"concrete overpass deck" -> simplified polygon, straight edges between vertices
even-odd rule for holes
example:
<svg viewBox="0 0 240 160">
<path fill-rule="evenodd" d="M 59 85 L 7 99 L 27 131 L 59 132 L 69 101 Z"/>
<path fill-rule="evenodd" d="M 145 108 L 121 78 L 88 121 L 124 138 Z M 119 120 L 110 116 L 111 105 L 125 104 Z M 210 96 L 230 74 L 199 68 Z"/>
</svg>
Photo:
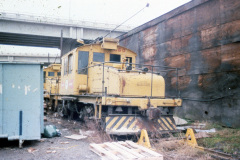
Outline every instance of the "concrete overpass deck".
<svg viewBox="0 0 240 160">
<path fill-rule="evenodd" d="M 6 44 L 19 45 L 30 46 L 47 47 L 60 48 L 60 44 L 61 30 L 63 33 L 63 54 L 75 48 L 78 44 L 75 40 L 80 39 L 87 41 L 96 39 L 98 37 L 104 36 L 118 25 L 98 22 L 84 21 L 80 21 L 68 19 L 64 19 L 33 15 L 12 13 L 5 12 L 1 11 L 0 14 L 0 44 Z M 126 26 L 122 25 L 114 31 L 108 36 L 113 37 L 117 37 L 134 28 L 130 26 Z"/>
</svg>

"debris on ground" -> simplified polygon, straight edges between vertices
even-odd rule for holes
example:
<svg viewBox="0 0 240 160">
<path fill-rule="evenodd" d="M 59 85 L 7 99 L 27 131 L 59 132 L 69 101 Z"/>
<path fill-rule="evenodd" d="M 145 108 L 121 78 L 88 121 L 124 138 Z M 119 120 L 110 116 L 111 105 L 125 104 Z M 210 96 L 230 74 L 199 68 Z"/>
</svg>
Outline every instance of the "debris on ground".
<svg viewBox="0 0 240 160">
<path fill-rule="evenodd" d="M 186 139 L 184 133 L 178 133 L 173 136 L 169 134 L 170 138 L 165 138 L 151 139 L 151 145 L 160 153 L 164 155 L 164 159 L 218 159 L 220 158 L 227 159 L 231 158 L 236 159 L 240 159 L 240 129 L 235 129 L 220 127 L 215 124 L 209 125 L 207 122 L 204 128 L 198 129 L 193 130 L 199 132 L 194 134 L 197 141 L 197 147 L 195 148 L 188 145 L 181 139 Z M 216 126 L 216 129 L 208 129 Z"/>
<path fill-rule="evenodd" d="M 58 117 L 59 116 L 57 112 L 55 113 L 53 113 L 54 118 L 55 117 Z"/>
<path fill-rule="evenodd" d="M 88 137 L 86 136 L 74 134 L 70 136 L 65 136 L 65 138 L 67 138 L 77 140 L 84 139 Z"/>
<path fill-rule="evenodd" d="M 50 160 L 68 159 L 75 160 L 79 159 L 90 160 L 100 160 L 100 157 L 91 151 L 90 152 L 89 145 L 90 143 L 88 138 L 79 141 L 70 139 L 66 139 L 64 136 L 72 135 L 75 134 L 79 134 L 79 129 L 85 130 L 85 126 L 84 123 L 78 121 L 73 125 L 73 121 L 69 121 L 64 118 L 53 117 L 55 116 L 52 114 L 46 114 L 47 122 L 45 122 L 45 126 L 48 125 L 55 125 L 57 129 L 61 131 L 62 135 L 59 137 L 47 138 L 43 138 L 39 140 L 29 141 L 25 141 L 23 147 L 24 149 L 19 149 L 18 145 L 20 141 L 8 141 L 8 139 L 0 139 L 0 159 L 4 159 L 8 160 L 9 159 L 35 160 L 52 159 Z M 28 152 L 28 148 L 33 148 L 37 150 L 32 153 Z M 69 144 L 61 144 L 61 142 L 69 142 Z M 61 124 L 57 123 L 61 121 Z"/>
<path fill-rule="evenodd" d="M 38 150 L 36 149 L 31 147 L 26 150 L 30 153 L 32 153 Z"/>
<path fill-rule="evenodd" d="M 180 140 L 166 141 L 163 140 L 156 143 L 151 143 L 154 147 L 158 153 L 162 154 L 164 158 L 164 160 L 170 160 L 174 159 L 178 160 L 197 159 L 201 160 L 202 159 L 211 159 L 211 156 L 208 154 L 198 149 L 192 147 Z"/>
<path fill-rule="evenodd" d="M 43 142 L 47 139 L 45 138 L 41 138 L 41 139 L 37 141 L 42 142 Z"/>
<path fill-rule="evenodd" d="M 48 125 L 44 127 L 44 132 L 43 136 L 47 138 L 58 137 L 56 136 L 61 136 L 61 132 L 57 129 L 55 125 Z"/>
<path fill-rule="evenodd" d="M 99 128 L 99 127 L 95 122 L 91 121 L 87 121 L 85 122 L 86 126 L 85 127 L 87 128 L 82 129 L 83 133 L 84 134 L 84 131 L 83 130 L 86 130 L 85 133 L 90 134 L 88 137 L 88 140 L 91 142 L 96 143 L 111 142 L 113 141 L 112 137 L 108 134 L 102 130 L 100 129 Z M 88 132 L 86 131 L 90 131 L 90 133 Z"/>
<path fill-rule="evenodd" d="M 92 136 L 95 132 L 96 131 L 89 130 L 85 131 L 80 129 L 79 132 L 79 134 L 87 136 Z"/>
<path fill-rule="evenodd" d="M 55 117 L 52 115 L 46 115 L 47 119 L 46 125 L 54 125 L 62 131 L 62 137 L 47 138 L 43 138 L 37 141 L 31 142 L 26 142 L 24 150 L 18 148 L 18 141 L 15 148 L 10 147 L 2 142 L 3 148 L 0 148 L 0 155 L 5 159 L 18 159 L 20 154 L 22 159 L 34 159 L 38 160 L 43 159 L 73 159 L 75 158 L 89 160 L 94 159 L 99 160 L 101 157 L 89 150 L 89 143 L 104 144 L 105 142 L 110 143 L 118 143 L 122 140 L 130 139 L 137 143 L 137 140 L 129 136 L 125 137 L 121 136 L 117 138 L 114 136 L 110 136 L 101 130 L 95 121 L 87 121 L 85 124 L 78 121 L 69 121 L 66 119 Z M 203 132 L 194 133 L 197 140 L 198 145 L 209 150 L 218 151 L 222 153 L 227 153 L 232 155 L 233 159 L 240 159 L 240 129 L 236 129 L 228 128 L 214 124 L 198 122 L 196 123 L 187 124 L 187 127 L 192 126 L 194 126 L 195 130 L 203 130 Z M 149 135 L 152 149 L 160 154 L 164 156 L 164 160 L 170 160 L 174 159 L 179 160 L 190 160 L 216 159 L 211 154 L 192 147 L 182 142 L 185 137 L 184 131 L 179 133 L 166 133 L 161 137 Z M 74 135 L 87 136 L 87 138 L 78 141 L 78 140 L 67 139 L 64 137 L 70 135 Z M 216 133 L 211 133 L 211 129 L 215 128 Z M 209 129 L 210 133 L 204 132 Z M 118 153 L 118 148 L 117 151 L 111 154 Z M 186 127 L 184 125 L 180 127 Z"/>
<path fill-rule="evenodd" d="M 211 133 L 215 133 L 216 131 L 216 129 L 215 128 L 211 128 L 213 129 L 205 130 L 196 129 L 194 130 L 198 133 L 199 132 Z"/>
<path fill-rule="evenodd" d="M 195 138 L 198 139 L 210 137 L 212 136 L 206 132 L 200 132 L 195 134 Z"/>
<path fill-rule="evenodd" d="M 63 131 L 67 131 L 69 129 L 65 128 L 63 129 L 61 130 Z"/>
<path fill-rule="evenodd" d="M 174 116 L 173 117 L 175 121 L 176 125 L 184 125 L 189 123 L 185 120 L 181 118 Z"/>
<path fill-rule="evenodd" d="M 204 129 L 205 128 L 207 124 L 205 123 L 192 123 L 191 126 L 195 129 Z"/>
<path fill-rule="evenodd" d="M 49 151 L 46 151 L 46 153 L 56 153 L 56 150 L 51 151 L 47 150 Z"/>
<path fill-rule="evenodd" d="M 146 148 L 131 141 L 119 141 L 117 142 L 107 142 L 100 144 L 96 144 L 94 143 L 90 144 L 90 148 L 93 152 L 97 154 L 104 159 L 124 159 L 122 160 L 129 159 L 148 159 L 155 160 L 153 159 L 159 160 L 163 160 L 163 156 L 160 154 L 150 149 Z"/>
<path fill-rule="evenodd" d="M 231 128 L 221 127 L 214 124 L 214 127 L 218 128 L 217 129 L 215 133 L 207 133 L 211 135 L 211 137 L 203 138 L 198 140 L 198 144 L 206 148 L 211 148 L 215 150 L 230 154 L 232 154 L 235 159 L 240 159 L 240 128 L 235 129 Z M 212 125 L 209 127 L 213 127 L 213 123 Z"/>
<path fill-rule="evenodd" d="M 195 129 L 193 130 L 198 133 L 199 132 L 211 133 L 215 133 L 216 131 L 216 129 L 214 128 L 207 130 L 197 129 L 193 126 L 177 126 L 176 128 L 179 130 L 185 131 L 186 130 L 189 128 Z"/>
</svg>

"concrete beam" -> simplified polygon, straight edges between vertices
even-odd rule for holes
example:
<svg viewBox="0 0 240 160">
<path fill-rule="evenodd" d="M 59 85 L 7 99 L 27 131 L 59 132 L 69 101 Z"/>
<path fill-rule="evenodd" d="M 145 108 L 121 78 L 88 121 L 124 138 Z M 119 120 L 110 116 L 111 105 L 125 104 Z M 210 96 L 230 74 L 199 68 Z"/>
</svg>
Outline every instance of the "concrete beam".
<svg viewBox="0 0 240 160">
<path fill-rule="evenodd" d="M 8 13 L 4 12 L 0 12 L 0 32 L 6 33 L 10 33 L 30 35 L 44 36 L 55 37 L 60 37 L 61 30 L 63 30 L 63 37 L 66 38 L 79 39 L 77 38 L 84 39 L 93 40 L 98 37 L 106 35 L 110 31 L 118 25 L 95 22 L 85 21 L 78 21 L 61 19 L 46 17 L 36 16 L 21 14 Z M 124 26 L 124 25 L 113 31 L 111 37 L 116 37 L 128 31 L 134 27 Z"/>
<path fill-rule="evenodd" d="M 0 61 L 17 62 L 32 62 L 49 63 L 60 63 L 60 54 L 56 54 L 50 53 L 52 54 L 46 53 L 6 53 L 0 52 Z"/>
</svg>

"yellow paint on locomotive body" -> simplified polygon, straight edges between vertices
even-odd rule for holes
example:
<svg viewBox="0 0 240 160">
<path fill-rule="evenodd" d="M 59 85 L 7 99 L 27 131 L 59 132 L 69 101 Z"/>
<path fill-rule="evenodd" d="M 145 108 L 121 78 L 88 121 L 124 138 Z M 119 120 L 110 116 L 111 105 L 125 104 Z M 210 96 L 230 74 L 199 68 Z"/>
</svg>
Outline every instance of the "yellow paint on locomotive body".
<svg viewBox="0 0 240 160">
<path fill-rule="evenodd" d="M 103 105 L 124 106 L 134 106 L 139 107 L 140 110 L 147 109 L 147 104 L 150 103 L 152 107 L 165 106 L 181 106 L 183 100 L 179 99 L 165 99 L 165 83 L 164 78 L 160 75 L 143 72 L 132 65 L 133 69 L 129 71 L 123 70 L 121 69 L 126 69 L 126 64 L 120 64 L 128 60 L 132 63 L 136 63 L 136 53 L 118 45 L 116 49 L 110 49 L 102 48 L 102 44 L 92 44 L 88 45 L 85 45 L 73 50 L 62 57 L 62 76 L 60 94 L 63 95 L 79 95 L 83 94 L 98 95 L 114 95 L 119 97 L 109 97 L 103 96 L 102 101 Z M 116 67 L 118 68 L 113 67 L 117 63 L 108 63 L 114 55 L 119 55 L 119 57 L 115 57 L 122 68 Z M 140 98 L 143 97 L 156 97 L 150 100 L 147 98 Z M 102 62 L 106 62 L 103 67 Z M 112 45 L 111 48 L 115 48 Z"/>
<path fill-rule="evenodd" d="M 143 126 L 139 123 L 145 121 L 146 117 L 142 119 L 142 116 L 148 116 L 152 121 L 148 121 L 153 124 L 152 128 L 163 131 L 176 131 L 175 124 L 172 115 L 172 109 L 182 105 L 182 99 L 178 98 L 165 98 L 165 79 L 159 74 L 153 73 L 159 70 L 153 66 L 136 64 L 136 53 L 124 47 L 118 45 L 118 41 L 104 38 L 102 42 L 84 45 L 77 48 L 64 55 L 62 59 L 60 94 L 64 103 L 65 103 L 64 107 L 71 106 L 72 108 L 80 106 L 78 110 L 85 109 L 96 119 L 105 119 L 107 133 L 114 134 L 127 134 L 139 132 Z M 73 101 L 80 104 L 78 105 L 72 105 Z M 94 113 L 87 107 L 92 106 Z M 147 67 L 154 70 L 148 71 Z"/>
<path fill-rule="evenodd" d="M 61 65 L 59 64 L 52 64 L 50 65 L 46 68 L 44 70 L 44 98 L 50 98 L 51 95 L 59 94 L 59 85 L 61 77 L 60 73 L 61 69 Z"/>
<path fill-rule="evenodd" d="M 77 90 L 76 91 L 77 86 L 76 81 L 77 76 L 76 71 L 77 73 L 76 63 L 77 57 L 78 59 L 76 52 L 77 54 L 76 49 L 74 50 L 68 54 L 64 55 L 62 59 L 62 68 L 61 73 L 62 77 L 61 81 L 60 94 L 63 95 L 75 95 L 79 94 Z"/>
<path fill-rule="evenodd" d="M 121 62 L 127 58 L 131 58 L 131 63 L 135 63 L 136 53 L 118 45 L 116 50 L 111 50 L 102 48 L 100 44 L 90 44 L 92 45 L 87 45 L 79 47 L 73 50 L 62 57 L 62 68 L 61 72 L 62 76 L 60 94 L 65 95 L 76 95 L 88 93 L 89 94 L 102 94 L 102 90 L 103 66 L 97 66 L 98 64 L 102 64 L 102 62 L 108 62 L 114 59 L 114 55 L 116 55 L 119 61 L 119 65 L 121 66 L 120 62 Z M 106 87 L 109 89 L 109 93 L 116 95 L 120 95 L 119 90 L 120 85 L 118 68 L 113 67 L 117 63 L 106 63 L 104 69 L 105 81 L 104 88 Z M 82 88 L 86 88 L 86 90 L 80 89 Z"/>
<path fill-rule="evenodd" d="M 138 106 L 139 108 L 139 110 L 143 110 L 148 109 L 149 105 L 149 103 L 151 107 L 155 107 L 155 108 L 159 106 L 164 107 L 177 107 L 182 105 L 182 101 L 180 98 L 176 99 L 157 98 L 154 99 L 144 98 L 141 97 L 139 98 L 131 97 L 133 98 L 115 97 L 102 97 L 102 105 L 107 105 L 118 106 L 127 107 L 131 106 L 134 107 Z"/>
<path fill-rule="evenodd" d="M 153 77 L 150 76 L 152 76 L 151 73 L 132 72 L 133 73 L 122 72 L 120 73 L 119 73 L 121 81 L 120 85 L 121 91 L 121 96 L 132 96 L 136 97 L 143 96 L 148 97 L 152 96 L 155 97 L 159 97 L 164 98 L 165 96 L 165 82 L 162 76 L 158 75 L 153 75 Z M 151 81 L 151 78 L 153 78 L 153 81 Z M 151 93 L 152 91 L 152 95 Z"/>
<path fill-rule="evenodd" d="M 102 92 L 106 93 L 106 94 L 122 96 L 127 97 L 125 96 L 132 97 L 137 97 L 141 96 L 148 97 L 152 96 L 155 97 L 159 97 L 164 98 L 165 96 L 165 83 L 163 77 L 159 75 L 153 75 L 153 81 L 151 81 L 151 73 L 132 72 L 118 71 L 118 69 L 111 67 L 104 67 L 104 76 L 103 73 L 103 67 L 101 66 L 95 66 L 90 68 L 89 69 L 89 76 L 88 81 L 89 89 L 89 93 L 94 94 L 102 94 Z M 104 77 L 104 84 L 102 83 L 103 79 Z M 151 87 L 152 85 L 152 89 L 151 91 Z"/>
</svg>

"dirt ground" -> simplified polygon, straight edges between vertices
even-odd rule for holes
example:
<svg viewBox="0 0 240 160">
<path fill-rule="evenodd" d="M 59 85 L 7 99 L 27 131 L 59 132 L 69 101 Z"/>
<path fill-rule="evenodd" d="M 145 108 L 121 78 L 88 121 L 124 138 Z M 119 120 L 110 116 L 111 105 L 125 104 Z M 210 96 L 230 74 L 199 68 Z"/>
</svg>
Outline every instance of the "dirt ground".
<svg viewBox="0 0 240 160">
<path fill-rule="evenodd" d="M 56 160 L 67 159 L 76 160 L 74 159 L 83 160 L 96 160 L 101 159 L 100 157 L 91 151 L 90 152 L 89 145 L 91 143 L 98 143 L 109 142 L 119 140 L 125 141 L 134 139 L 136 141 L 138 137 L 111 137 L 105 133 L 97 129 L 97 125 L 92 121 L 86 123 L 82 123 L 78 121 L 69 121 L 65 119 L 58 117 L 57 114 L 51 114 L 46 116 L 48 121 L 44 121 L 45 125 L 55 125 L 59 129 L 62 134 L 60 137 L 48 138 L 43 138 L 37 141 L 24 141 L 22 150 L 18 148 L 18 141 L 8 141 L 5 139 L 0 139 L 0 160 L 7 160 L 11 159 L 18 160 Z M 175 137 L 170 135 L 169 139 L 179 139 L 177 140 L 166 140 L 166 138 L 157 138 L 156 140 L 152 139 L 151 140 L 152 149 L 159 153 L 163 155 L 165 160 L 191 160 L 220 159 L 209 155 L 209 154 L 198 149 L 194 149 L 185 143 L 182 143 L 182 135 Z M 75 140 L 66 138 L 63 136 L 69 136 L 73 134 L 80 134 L 87 135 L 87 139 Z"/>
<path fill-rule="evenodd" d="M 101 158 L 91 151 L 89 149 L 89 145 L 94 139 L 90 137 L 86 138 L 88 139 L 74 140 L 65 138 L 64 136 L 69 136 L 73 134 L 79 134 L 79 129 L 85 129 L 86 127 L 82 125 L 82 123 L 74 121 L 70 121 L 63 119 L 58 118 L 51 115 L 52 116 L 47 116 L 47 120 L 44 125 L 52 124 L 56 126 L 62 134 L 60 137 L 48 138 L 44 138 L 38 141 L 25 141 L 23 144 L 23 148 L 21 149 L 18 148 L 18 141 L 8 141 L 5 139 L 0 139 L 0 160 L 8 160 L 12 159 L 17 160 L 53 160 L 57 159 L 59 160 L 63 159 L 65 160 L 69 159 L 74 160 L 76 159 L 81 160 L 97 160 Z"/>
</svg>

